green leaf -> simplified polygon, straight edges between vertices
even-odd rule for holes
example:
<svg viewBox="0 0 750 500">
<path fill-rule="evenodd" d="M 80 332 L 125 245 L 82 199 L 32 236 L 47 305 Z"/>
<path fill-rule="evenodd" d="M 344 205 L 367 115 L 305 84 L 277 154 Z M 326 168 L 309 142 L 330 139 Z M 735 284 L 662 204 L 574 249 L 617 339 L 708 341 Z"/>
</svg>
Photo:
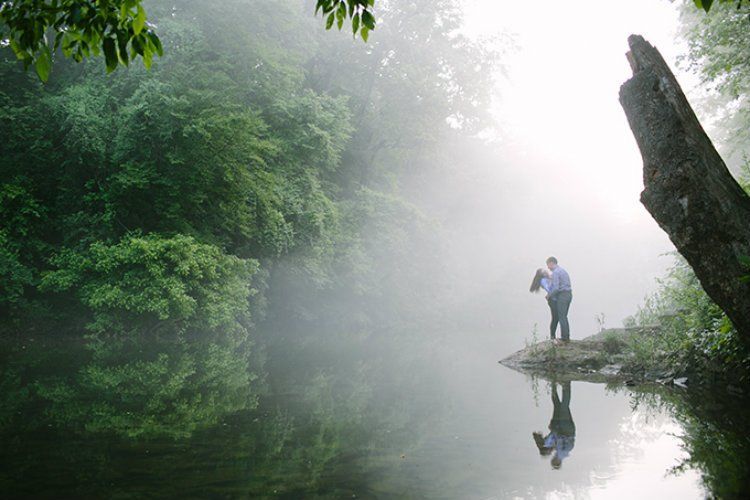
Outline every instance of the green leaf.
<svg viewBox="0 0 750 500">
<path fill-rule="evenodd" d="M 135 17 L 133 21 L 133 26 L 134 34 L 139 35 L 145 25 L 146 19 L 146 12 L 140 4 L 137 7 L 137 12 Z"/>
<path fill-rule="evenodd" d="M 705 12 L 709 12 L 710 9 L 713 2 L 713 0 L 694 0 L 695 5 L 699 8 L 702 8 Z"/>
<path fill-rule="evenodd" d="M 335 18 L 335 14 L 332 12 L 328 17 L 326 23 L 326 30 L 329 30 L 332 26 Z"/>
<path fill-rule="evenodd" d="M 363 41 L 367 42 L 369 35 L 369 29 L 366 27 L 362 27 L 360 34 L 363 40 Z"/>
<path fill-rule="evenodd" d="M 369 11 L 365 10 L 362 13 L 362 22 L 368 29 L 369 30 L 374 30 L 375 28 L 375 18 Z"/>
<path fill-rule="evenodd" d="M 76 24 L 80 22 L 82 18 L 80 5 L 76 4 L 75 4 L 71 7 L 71 11 L 69 19 L 71 24 Z"/>
<path fill-rule="evenodd" d="M 346 6 L 344 2 L 339 3 L 339 7 L 336 12 L 337 26 L 340 31 L 343 26 L 344 21 L 346 14 Z"/>
<path fill-rule="evenodd" d="M 118 58 L 115 45 L 115 41 L 111 38 L 105 38 L 103 41 L 102 46 L 105 57 L 106 65 L 107 72 L 110 73 L 116 69 L 118 65 Z"/>
<path fill-rule="evenodd" d="M 750 269 L 750 256 L 746 255 L 740 255 L 738 259 L 741 264 L 746 267 L 749 267 Z"/>
<path fill-rule="evenodd" d="M 47 82 L 51 69 L 52 63 L 51 52 L 49 46 L 44 45 L 40 53 L 35 62 L 36 71 L 39 77 L 42 82 Z"/>
<path fill-rule="evenodd" d="M 146 49 L 142 57 L 143 59 L 144 65 L 146 69 L 150 69 L 152 64 L 152 53 L 150 50 Z"/>
<path fill-rule="evenodd" d="M 127 49 L 128 40 L 127 35 L 123 32 L 117 32 L 117 43 L 119 56 L 120 60 L 126 67 L 129 63 L 129 59 Z"/>
<path fill-rule="evenodd" d="M 131 46 L 133 51 L 138 55 L 144 56 L 144 40 L 141 39 L 143 38 L 139 36 L 137 37 L 133 37 L 131 41 Z"/>
<path fill-rule="evenodd" d="M 157 55 L 163 56 L 163 48 L 160 39 L 156 33 L 150 30 L 147 34 L 155 50 Z"/>
<path fill-rule="evenodd" d="M 352 26 L 354 35 L 356 35 L 360 25 L 360 18 L 359 14 L 356 14 L 352 19 Z"/>
<path fill-rule="evenodd" d="M 16 56 L 18 60 L 24 60 L 28 58 L 28 54 L 19 44 L 14 38 L 10 38 L 9 43 L 11 48 Z"/>
</svg>

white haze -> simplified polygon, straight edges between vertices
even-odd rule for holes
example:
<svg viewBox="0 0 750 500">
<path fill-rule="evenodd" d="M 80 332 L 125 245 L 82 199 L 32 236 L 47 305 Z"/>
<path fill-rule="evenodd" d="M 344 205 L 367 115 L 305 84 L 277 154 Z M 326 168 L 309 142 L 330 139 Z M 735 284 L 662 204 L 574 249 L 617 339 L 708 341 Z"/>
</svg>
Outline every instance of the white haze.
<svg viewBox="0 0 750 500">
<path fill-rule="evenodd" d="M 540 338 L 545 338 L 548 312 L 541 296 L 529 294 L 528 287 L 535 269 L 544 265 L 546 256 L 555 255 L 570 273 L 575 290 L 570 315 L 573 338 L 581 338 L 599 330 L 595 316 L 603 314 L 606 326 L 619 326 L 656 287 L 655 279 L 673 262 L 671 257 L 662 255 L 675 248 L 638 200 L 642 186 L 642 159 L 617 97 L 620 85 L 632 75 L 625 56 L 629 34 L 641 34 L 659 49 L 674 70 L 677 55 L 682 52 L 675 39 L 678 17 L 676 5 L 666 1 L 644 0 L 621 2 L 543 0 L 533 2 L 474 0 L 465 2 L 466 33 L 478 37 L 510 32 L 515 35 L 519 50 L 504 60 L 508 75 L 500 79 L 494 111 L 500 130 L 496 157 L 482 159 L 485 166 L 468 175 L 481 178 L 463 209 L 467 215 L 466 233 L 475 235 L 458 250 L 464 262 L 464 282 L 473 282 L 474 290 L 465 290 L 467 302 L 497 303 L 498 311 L 491 323 L 494 331 L 502 330 L 503 344 L 521 345 L 537 322 Z M 676 71 L 684 88 L 692 87 L 696 78 Z"/>
</svg>

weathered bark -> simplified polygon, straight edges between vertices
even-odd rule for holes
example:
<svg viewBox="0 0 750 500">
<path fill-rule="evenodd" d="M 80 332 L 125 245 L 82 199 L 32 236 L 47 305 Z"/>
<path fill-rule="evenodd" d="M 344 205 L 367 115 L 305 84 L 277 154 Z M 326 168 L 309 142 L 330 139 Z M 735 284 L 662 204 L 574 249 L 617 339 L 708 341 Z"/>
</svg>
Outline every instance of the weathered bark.
<svg viewBox="0 0 750 500">
<path fill-rule="evenodd" d="M 706 292 L 726 313 L 740 333 L 746 344 L 750 346 L 750 284 L 740 282 L 740 276 L 749 272 L 739 263 L 741 255 L 750 255 L 750 199 L 732 176 L 701 126 L 674 76 L 658 51 L 640 36 L 631 35 L 628 40 L 631 51 L 627 55 L 635 75 L 620 88 L 620 100 L 640 149 L 643 160 L 644 190 L 641 194 L 641 201 L 692 267 Z"/>
</svg>

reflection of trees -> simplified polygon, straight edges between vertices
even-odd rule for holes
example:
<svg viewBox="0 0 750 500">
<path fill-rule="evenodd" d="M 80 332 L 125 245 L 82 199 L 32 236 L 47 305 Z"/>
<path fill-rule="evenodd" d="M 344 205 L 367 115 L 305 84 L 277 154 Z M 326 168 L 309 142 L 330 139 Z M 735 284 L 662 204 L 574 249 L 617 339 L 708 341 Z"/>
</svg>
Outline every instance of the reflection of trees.
<svg viewBox="0 0 750 500">
<path fill-rule="evenodd" d="M 429 406 L 407 404 L 430 373 L 429 366 L 404 370 L 383 370 L 382 358 L 293 370 L 283 393 L 261 396 L 256 357 L 243 338 L 230 341 L 200 340 L 142 338 L 138 340 L 55 344 L 11 352 L 12 362 L 0 364 L 0 407 L 0 489 L 33 497 L 51 487 L 62 496 L 138 496 L 193 497 L 286 495 L 291 498 L 325 495 L 349 497 L 371 486 L 373 473 L 385 478 L 399 471 L 400 453 L 409 453 L 426 426 L 432 425 Z M 382 392 L 382 387 L 399 387 L 395 392 Z"/>
<path fill-rule="evenodd" d="M 666 408 L 681 425 L 684 431 L 681 437 L 684 448 L 688 455 L 672 472 L 677 473 L 693 468 L 700 472 L 704 484 L 713 498 L 746 498 L 750 492 L 750 441 L 750 415 L 746 409 L 750 406 L 750 402 L 747 397 L 732 396 L 715 391 L 692 389 L 690 391 L 680 392 L 661 390 L 654 393 L 638 393 L 634 395 L 634 405 L 642 405 L 652 408 Z"/>
<path fill-rule="evenodd" d="M 408 455 L 443 415 L 435 410 L 437 405 L 445 405 L 432 362 L 413 358 L 420 349 L 403 349 L 405 341 L 402 337 L 397 350 L 394 340 L 358 338 L 348 332 L 307 332 L 316 339 L 315 344 L 304 347 L 290 343 L 285 346 L 288 357 L 284 362 L 270 360 L 269 369 L 276 391 L 289 395 L 278 403 L 293 424 L 284 444 L 274 458 L 268 458 L 264 488 L 254 490 L 254 494 L 273 491 L 293 497 L 306 497 L 316 493 L 338 498 L 361 496 L 364 490 L 387 496 L 400 494 L 396 484 L 403 486 L 413 483 L 413 477 L 394 477 L 404 473 L 402 455 Z M 387 477 L 389 481 L 374 481 L 379 477 Z"/>
<path fill-rule="evenodd" d="M 215 424 L 223 416 L 257 406 L 259 386 L 259 359 L 243 336 L 225 336 L 221 340 L 187 339 L 181 336 L 167 338 L 89 339 L 83 346 L 77 341 L 55 347 L 52 357 L 48 346 L 14 353 L 15 362 L 4 365 L 2 382 L 4 399 L 3 409 L 18 408 L 24 399 L 33 398 L 33 404 L 44 408 L 44 417 L 48 424 L 93 432 L 108 432 L 129 437 L 187 437 L 197 430 Z M 2 422 L 13 418 L 4 410 Z"/>
<path fill-rule="evenodd" d="M 257 388 L 254 383 L 259 375 L 251 370 L 247 343 L 240 339 L 224 339 L 220 341 L 192 340 L 177 337 L 164 341 L 157 338 L 96 341 L 91 341 L 87 346 L 91 353 L 91 360 L 82 366 L 73 377 L 40 382 L 36 388 L 40 398 L 50 402 L 49 414 L 55 422 L 71 423 L 88 431 L 108 431 L 130 437 L 152 436 L 188 437 L 197 429 L 215 424 L 222 416 L 257 406 Z"/>
</svg>

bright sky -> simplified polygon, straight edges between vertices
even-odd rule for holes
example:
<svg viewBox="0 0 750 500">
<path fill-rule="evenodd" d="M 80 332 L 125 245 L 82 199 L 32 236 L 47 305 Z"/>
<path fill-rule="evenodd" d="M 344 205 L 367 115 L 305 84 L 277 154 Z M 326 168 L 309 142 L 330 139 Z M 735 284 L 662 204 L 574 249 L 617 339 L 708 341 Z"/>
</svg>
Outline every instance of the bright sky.
<svg viewBox="0 0 750 500">
<path fill-rule="evenodd" d="M 674 249 L 665 235 L 638 200 L 642 186 L 642 160 L 618 98 L 619 86 L 632 75 L 625 56 L 629 34 L 641 34 L 661 51 L 685 89 L 694 85 L 695 78 L 675 70 L 675 57 L 683 51 L 675 39 L 678 17 L 676 5 L 666 0 L 629 0 L 625 2 L 538 0 L 465 0 L 466 31 L 474 37 L 508 32 L 515 35 L 519 51 L 506 58 L 508 76 L 497 88 L 496 116 L 501 125 L 506 154 L 498 162 L 498 176 L 515 176 L 518 187 L 532 200 L 514 215 L 534 225 L 544 224 L 549 231 L 542 239 L 518 229 L 514 255 L 529 255 L 528 261 L 521 259 L 514 264 L 533 270 L 545 254 L 555 254 L 575 271 L 582 296 L 570 315 L 590 324 L 594 314 L 603 313 L 610 319 L 607 326 L 617 326 L 623 317 L 634 312 L 646 293 L 654 288 L 654 277 L 661 274 L 672 261 L 659 255 Z M 603 284 L 620 288 L 603 294 Z"/>
<path fill-rule="evenodd" d="M 613 210 L 621 217 L 632 218 L 644 211 L 634 194 L 642 190 L 641 171 L 632 167 L 640 164 L 640 157 L 617 98 L 619 86 L 632 75 L 625 57 L 628 36 L 634 33 L 642 35 L 659 49 L 674 69 L 674 60 L 680 49 L 675 44 L 677 17 L 676 6 L 666 0 L 631 0 L 624 2 L 537 0 L 530 2 L 499 0 L 468 0 L 466 4 L 466 25 L 470 32 L 485 35 L 507 32 L 515 34 L 520 49 L 508 59 L 509 78 L 498 90 L 497 115 L 504 128 L 504 136 L 526 154 L 538 155 L 564 168 L 566 178 L 607 200 Z M 680 81 L 686 86 L 692 79 L 680 73 Z"/>
</svg>

